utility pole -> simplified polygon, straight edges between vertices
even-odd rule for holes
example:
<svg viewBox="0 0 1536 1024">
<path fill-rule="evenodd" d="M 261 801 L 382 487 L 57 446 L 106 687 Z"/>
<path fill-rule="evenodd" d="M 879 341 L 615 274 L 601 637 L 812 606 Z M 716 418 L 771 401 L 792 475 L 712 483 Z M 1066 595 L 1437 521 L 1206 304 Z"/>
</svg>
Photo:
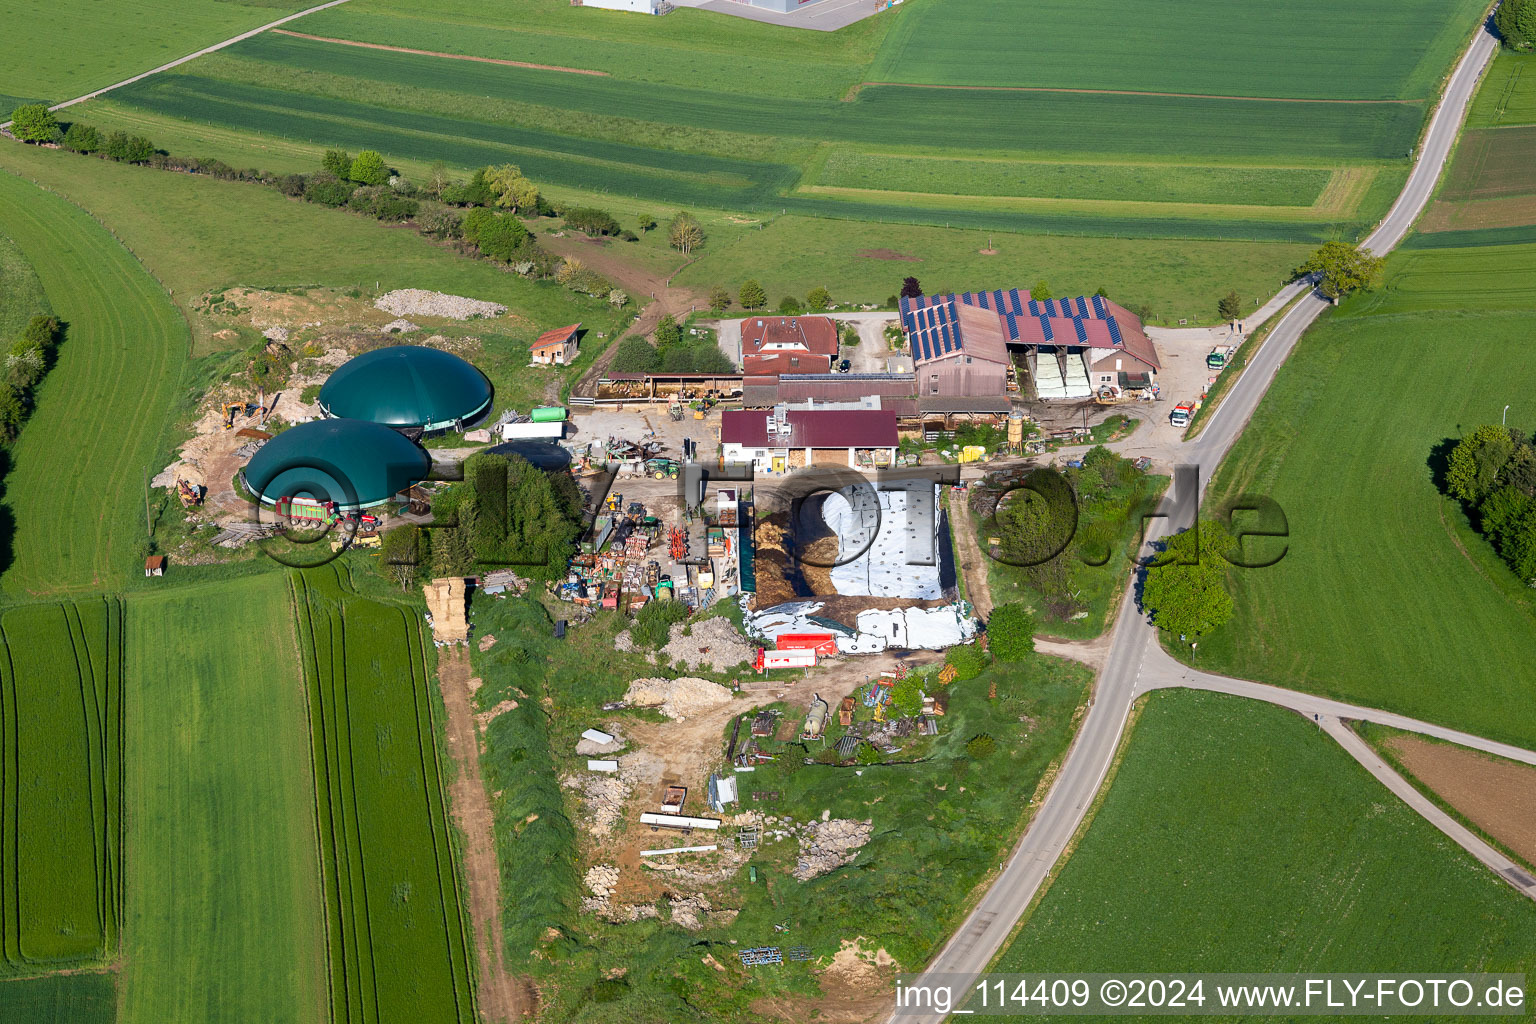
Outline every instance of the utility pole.
<svg viewBox="0 0 1536 1024">
<path fill-rule="evenodd" d="M 1510 406 L 1507 403 L 1503 410 L 1503 414 L 1501 417 L 1501 425 L 1507 425 L 1507 411 Z"/>
</svg>

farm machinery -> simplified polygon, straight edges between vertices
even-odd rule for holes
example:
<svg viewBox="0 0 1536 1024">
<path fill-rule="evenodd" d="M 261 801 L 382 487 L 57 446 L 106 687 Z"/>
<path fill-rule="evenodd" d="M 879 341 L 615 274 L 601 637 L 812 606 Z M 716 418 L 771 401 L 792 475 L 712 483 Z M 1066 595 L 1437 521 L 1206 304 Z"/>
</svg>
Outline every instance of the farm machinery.
<svg viewBox="0 0 1536 1024">
<path fill-rule="evenodd" d="M 189 508 L 202 504 L 205 488 L 183 479 L 177 479 L 177 486 L 178 496 L 183 506 Z"/>
</svg>

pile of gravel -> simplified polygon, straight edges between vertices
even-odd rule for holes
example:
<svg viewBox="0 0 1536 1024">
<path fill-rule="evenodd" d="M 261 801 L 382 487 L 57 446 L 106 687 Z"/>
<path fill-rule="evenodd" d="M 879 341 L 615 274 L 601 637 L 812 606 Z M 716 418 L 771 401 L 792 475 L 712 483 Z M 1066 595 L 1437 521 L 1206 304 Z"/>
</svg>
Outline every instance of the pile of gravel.
<svg viewBox="0 0 1536 1024">
<path fill-rule="evenodd" d="M 792 876 L 803 881 L 825 874 L 851 861 L 856 857 L 858 849 L 867 843 L 872 833 L 872 820 L 832 819 L 820 822 L 809 822 L 799 827 L 800 856 Z"/>
<path fill-rule="evenodd" d="M 506 307 L 495 303 L 418 289 L 400 289 L 384 294 L 373 303 L 378 308 L 399 317 L 418 316 L 431 316 L 462 320 L 480 317 L 496 317 L 506 312 Z"/>
<path fill-rule="evenodd" d="M 731 669 L 745 662 L 750 663 L 755 655 L 755 649 L 744 640 L 727 619 L 714 616 L 695 623 L 678 623 L 671 626 L 669 642 L 661 649 L 671 662 L 684 668 L 705 667 L 717 672 Z"/>
<path fill-rule="evenodd" d="M 681 677 L 676 679 L 650 678 L 637 679 L 630 684 L 624 699 L 632 705 L 657 708 L 667 717 L 681 721 L 689 715 L 730 702 L 732 698 L 731 690 L 705 679 L 693 677 Z"/>
</svg>

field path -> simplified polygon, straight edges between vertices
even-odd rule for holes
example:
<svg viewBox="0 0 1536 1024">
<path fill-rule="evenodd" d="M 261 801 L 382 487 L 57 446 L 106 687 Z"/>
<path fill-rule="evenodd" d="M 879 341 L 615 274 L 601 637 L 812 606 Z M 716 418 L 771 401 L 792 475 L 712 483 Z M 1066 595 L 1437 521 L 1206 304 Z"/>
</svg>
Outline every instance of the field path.
<svg viewBox="0 0 1536 1024">
<path fill-rule="evenodd" d="M 609 72 L 597 70 L 457 54 L 335 38 L 279 29 L 274 33 L 308 40 L 362 48 L 373 49 L 498 65 L 603 77 L 609 76 Z"/>
<path fill-rule="evenodd" d="M 478 965 L 478 1002 L 484 1022 L 504 1024 L 535 1015 L 538 996 L 529 981 L 510 976 L 504 968 L 500 915 L 501 901 L 499 866 L 493 835 L 494 819 L 479 767 L 479 735 L 471 701 L 471 667 L 468 652 L 462 647 L 441 648 L 438 660 L 438 679 L 447 713 L 446 733 L 449 750 L 458 768 L 450 788 L 451 810 L 465 841 L 463 859 Z"/>
<path fill-rule="evenodd" d="M 53 105 L 50 109 L 57 111 L 85 101 L 99 97 L 107 93 L 184 64 L 204 55 L 210 54 L 287 23 L 314 13 L 348 2 L 348 0 L 327 0 L 329 1 L 284 17 L 203 48 L 195 52 L 124 80 L 75 98 Z M 0 122 L 0 128 L 9 128 L 11 121 Z"/>
</svg>

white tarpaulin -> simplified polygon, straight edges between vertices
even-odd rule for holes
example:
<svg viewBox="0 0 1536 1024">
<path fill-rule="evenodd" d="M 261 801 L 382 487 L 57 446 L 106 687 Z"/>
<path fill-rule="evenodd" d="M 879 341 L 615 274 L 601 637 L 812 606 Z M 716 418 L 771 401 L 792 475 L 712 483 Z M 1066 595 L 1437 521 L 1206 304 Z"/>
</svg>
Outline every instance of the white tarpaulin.
<svg viewBox="0 0 1536 1024">
<path fill-rule="evenodd" d="M 835 634 L 839 654 L 873 654 L 889 649 L 942 649 L 975 639 L 979 626 L 968 603 L 962 601 L 934 608 L 904 608 L 861 612 L 857 618 L 858 630 L 855 635 Z M 744 621 L 748 634 L 770 643 L 781 633 L 824 631 L 827 627 L 808 618 L 822 610 L 822 603 L 805 601 L 782 604 L 755 615 L 747 614 Z"/>
<path fill-rule="evenodd" d="M 852 486 L 828 495 L 822 506 L 822 518 L 839 540 L 838 565 L 829 570 L 833 587 L 840 595 L 894 597 L 928 600 L 941 599 L 938 530 L 938 487 L 930 481 L 906 481 L 889 489 Z"/>
</svg>

